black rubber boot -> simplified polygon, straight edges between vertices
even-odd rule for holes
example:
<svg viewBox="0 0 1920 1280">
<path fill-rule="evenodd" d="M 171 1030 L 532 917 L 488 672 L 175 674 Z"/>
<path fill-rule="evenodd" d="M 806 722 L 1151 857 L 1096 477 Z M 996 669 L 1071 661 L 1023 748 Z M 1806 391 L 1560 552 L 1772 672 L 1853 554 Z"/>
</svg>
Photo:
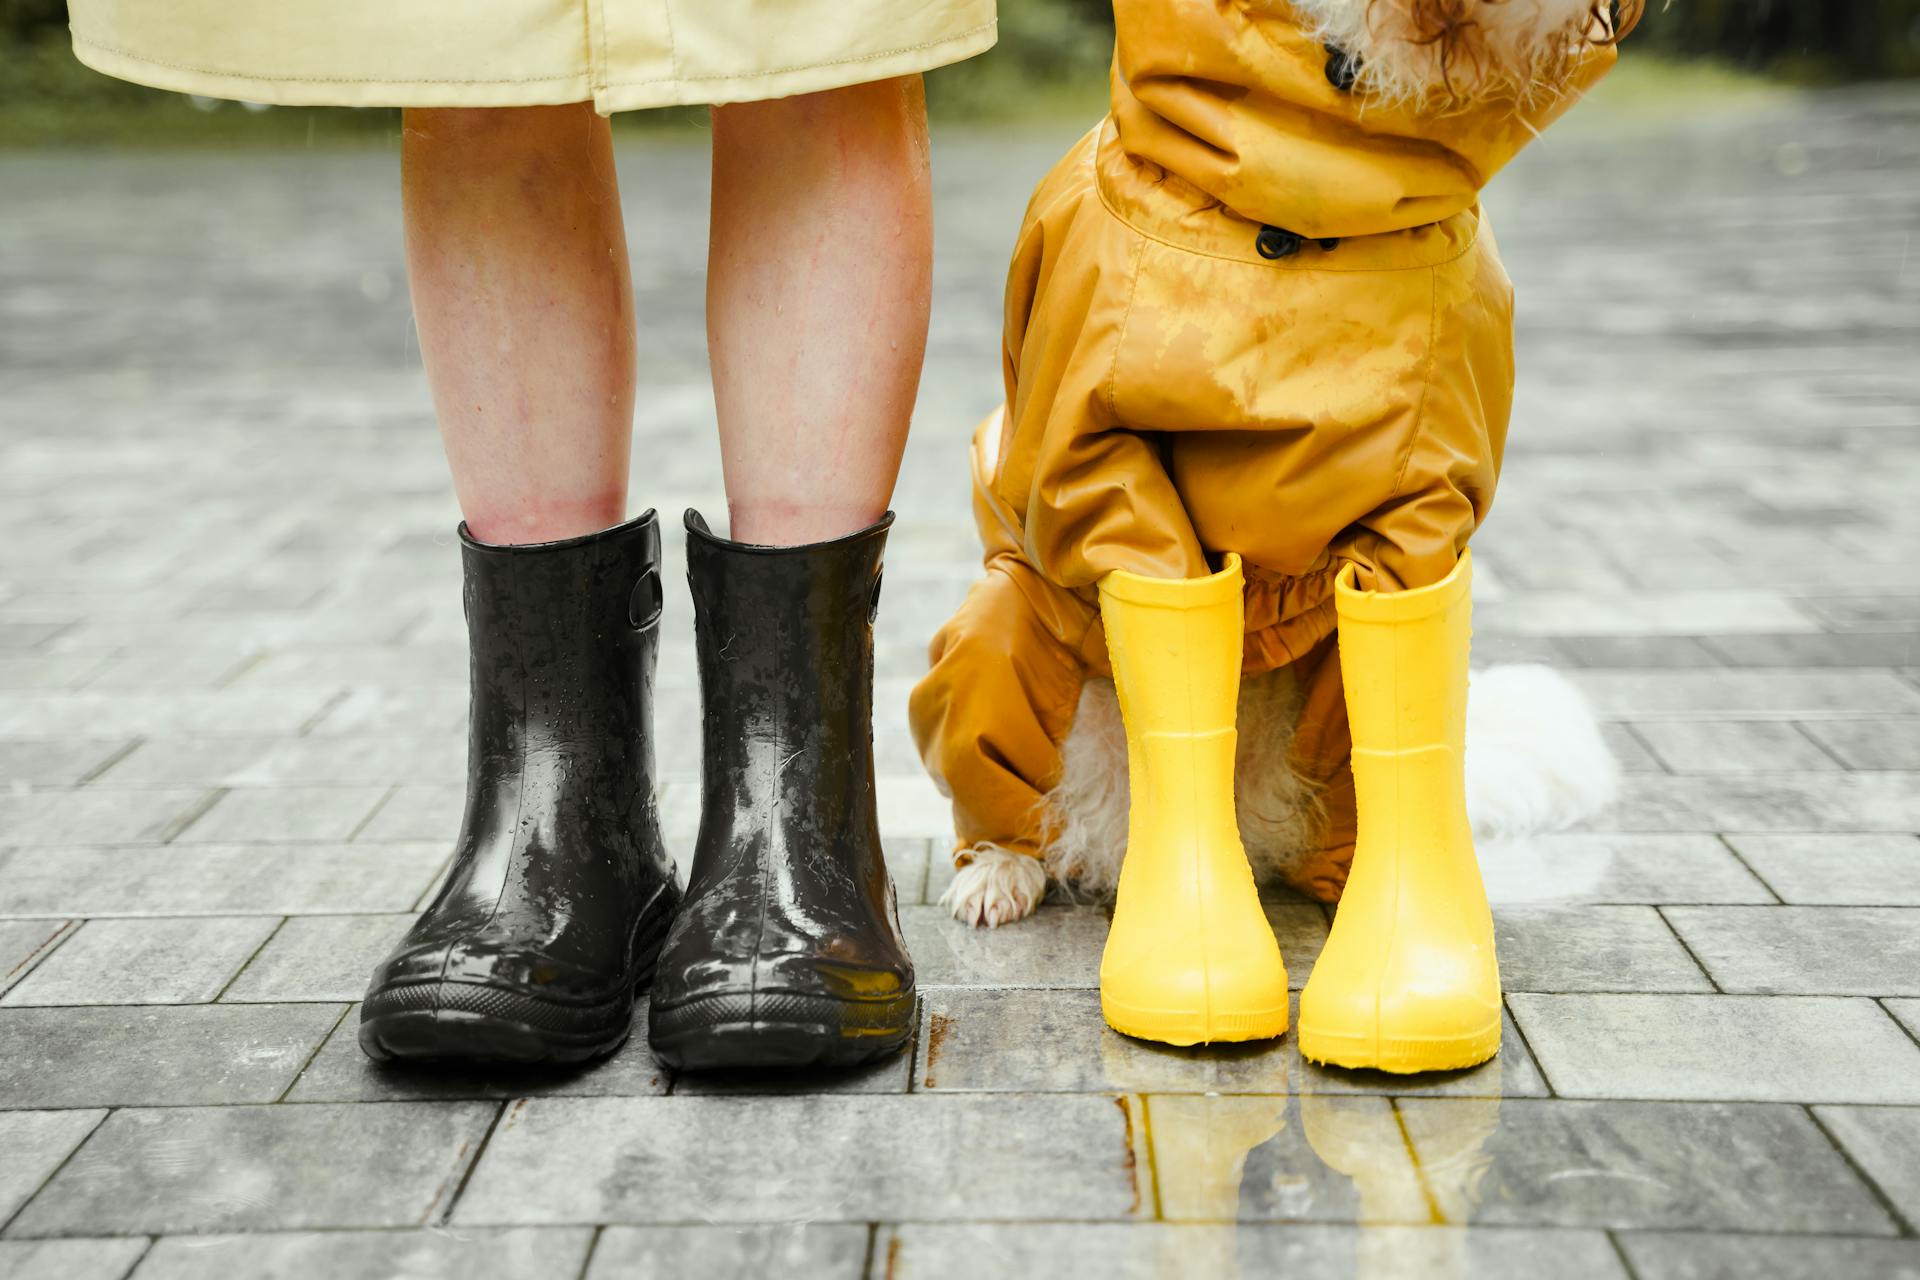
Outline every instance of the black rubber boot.
<svg viewBox="0 0 1920 1280">
<path fill-rule="evenodd" d="M 676 874 L 660 837 L 651 748 L 651 702 L 661 600 L 659 531 L 652 512 L 618 528 L 566 541 L 522 546 L 487 546 L 460 527 L 471 660 L 470 742 L 466 810 L 452 869 L 439 893 L 400 944 L 377 968 L 362 1010 L 359 1044 L 374 1059 L 450 1058 L 516 1062 L 575 1062 L 612 1052 L 629 1034 L 636 991 L 648 980 L 678 898 Z"/>
<path fill-rule="evenodd" d="M 744 545 L 715 537 L 696 511 L 685 520 L 703 703 L 703 803 L 701 827 L 687 893 L 662 955 L 650 1003 L 649 1036 L 655 1054 L 670 1066 L 688 1068 L 847 1065 L 894 1052 L 909 1038 L 915 1011 L 914 981 L 878 831 L 872 749 L 873 620 L 890 515 L 870 529 L 827 543 L 789 548 Z"/>
</svg>

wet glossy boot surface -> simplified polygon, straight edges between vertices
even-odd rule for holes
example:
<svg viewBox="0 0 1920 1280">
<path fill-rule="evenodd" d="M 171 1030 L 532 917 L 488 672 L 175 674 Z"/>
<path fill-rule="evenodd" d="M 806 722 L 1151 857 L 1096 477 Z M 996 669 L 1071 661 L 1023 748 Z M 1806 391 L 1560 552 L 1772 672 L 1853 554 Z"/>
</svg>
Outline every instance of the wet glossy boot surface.
<svg viewBox="0 0 1920 1280">
<path fill-rule="evenodd" d="M 636 990 L 644 988 L 677 901 L 676 874 L 659 835 L 650 723 L 660 601 L 658 528 L 651 513 L 625 525 L 579 539 L 524 546 L 490 546 L 461 533 L 471 660 L 469 772 L 465 815 L 451 870 L 438 894 L 400 944 L 377 968 L 362 1011 L 359 1042 L 374 1059 L 455 1059 L 515 1062 L 578 1062 L 613 1051 L 629 1034 Z"/>
<path fill-rule="evenodd" d="M 876 526 L 831 542 L 791 548 L 747 546 L 713 536 L 696 512 L 687 513 L 689 575 L 695 607 L 704 728 L 702 822 L 687 894 L 661 958 L 650 1006 L 649 1033 L 654 1053 L 670 1066 L 689 1068 L 849 1065 L 895 1051 L 908 1041 L 915 1010 L 914 979 L 878 834 L 872 749 L 873 630 L 888 517 Z"/>
</svg>

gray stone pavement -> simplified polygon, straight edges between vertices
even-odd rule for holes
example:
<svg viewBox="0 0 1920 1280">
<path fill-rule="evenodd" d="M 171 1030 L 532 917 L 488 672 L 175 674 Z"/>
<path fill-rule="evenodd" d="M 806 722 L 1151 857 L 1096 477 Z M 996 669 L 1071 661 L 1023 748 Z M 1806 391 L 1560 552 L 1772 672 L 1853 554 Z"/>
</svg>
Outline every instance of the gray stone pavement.
<svg viewBox="0 0 1920 1280">
<path fill-rule="evenodd" d="M 926 997 L 913 1053 L 834 1080 L 674 1079 L 636 1041 L 601 1068 L 545 1077 L 376 1071 L 351 1038 L 363 973 L 429 892 L 447 856 L 462 778 L 463 657 L 452 505 L 408 323 L 390 142 L 384 149 L 241 155 L 17 154 L 0 157 L 0 1167 L 0 1273 L 13 1277 L 887 1275 L 1914 1276 L 1920 1269 L 1920 101 L 1914 93 L 1865 92 L 1753 102 L 1736 110 L 1590 112 L 1540 143 L 1490 194 L 1520 301 L 1521 388 L 1503 494 L 1480 543 L 1479 659 L 1556 662 L 1588 690 L 1629 773 L 1621 804 L 1592 829 L 1485 851 L 1512 1016 L 1495 1065 L 1409 1081 L 1307 1067 L 1293 1045 L 1178 1052 L 1120 1039 L 1100 1025 L 1095 987 L 1102 912 L 1064 904 L 991 934 L 943 918 L 945 809 L 911 754 L 903 708 L 928 635 L 974 575 L 962 446 L 996 399 L 1000 273 L 1025 195 L 1072 128 L 942 134 L 937 318 L 881 620 L 883 816 Z M 621 155 L 644 331 L 634 494 L 666 512 L 721 506 L 700 332 L 705 156 L 698 139 L 634 142 Z M 661 714 L 666 810 L 683 851 L 696 821 L 690 612 L 682 588 L 669 602 Z M 1327 928 L 1318 906 L 1277 899 L 1273 913 L 1298 982 Z"/>
</svg>

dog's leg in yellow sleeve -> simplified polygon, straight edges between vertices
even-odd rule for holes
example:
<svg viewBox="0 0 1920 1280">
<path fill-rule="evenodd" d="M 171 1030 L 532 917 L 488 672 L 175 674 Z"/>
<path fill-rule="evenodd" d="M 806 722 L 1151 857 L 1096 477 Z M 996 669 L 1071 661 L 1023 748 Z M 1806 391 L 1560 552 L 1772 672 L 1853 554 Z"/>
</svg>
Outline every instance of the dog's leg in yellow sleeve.
<svg viewBox="0 0 1920 1280">
<path fill-rule="evenodd" d="M 1300 1052 L 1311 1061 L 1400 1072 L 1457 1069 L 1488 1060 L 1498 1051 L 1501 1031 L 1501 996 L 1491 916 L 1474 849 L 1465 802 L 1463 764 L 1471 606 L 1471 562 L 1465 553 L 1445 580 L 1431 586 L 1396 592 L 1361 591 L 1351 564 L 1336 583 L 1340 659 L 1350 720 L 1358 828 L 1352 864 L 1331 933 L 1301 998 Z"/>
<path fill-rule="evenodd" d="M 1112 572 L 1099 583 L 1102 617 L 1128 744 L 1130 791 L 1128 849 L 1119 880 L 1113 922 L 1101 965 L 1102 1008 L 1108 1024 L 1125 1034 L 1178 1045 L 1271 1038 L 1284 1033 L 1289 1016 L 1287 979 L 1278 945 L 1257 896 L 1253 875 L 1236 828 L 1234 804 L 1235 720 L 1243 634 L 1242 572 L 1239 557 L 1229 555 L 1224 570 L 1206 578 L 1175 580 Z"/>
</svg>

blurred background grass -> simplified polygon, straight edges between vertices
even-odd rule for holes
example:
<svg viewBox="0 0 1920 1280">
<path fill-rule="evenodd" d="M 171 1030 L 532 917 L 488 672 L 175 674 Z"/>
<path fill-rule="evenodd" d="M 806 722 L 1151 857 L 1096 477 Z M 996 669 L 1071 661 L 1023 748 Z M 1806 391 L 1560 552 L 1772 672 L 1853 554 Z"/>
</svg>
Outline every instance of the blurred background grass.
<svg viewBox="0 0 1920 1280">
<path fill-rule="evenodd" d="M 1606 86 L 1605 98 L 1622 111 L 1701 106 L 1778 86 L 1920 75 L 1920 0 L 1671 0 L 1649 0 L 1650 11 L 1632 42 L 1635 55 Z M 326 109 L 254 109 L 149 90 L 91 72 L 74 60 L 68 43 L 64 0 L 0 0 L 0 147 L 120 143 L 183 145 L 340 144 L 388 136 L 397 124 L 393 111 Z M 1107 0 L 1000 0 L 1000 42 L 989 54 L 929 75 L 929 98 L 936 118 L 1000 120 L 1098 115 L 1103 108 L 1112 32 Z M 622 129 L 680 128 L 699 120 L 702 113 L 683 110 L 624 114 Z"/>
</svg>

